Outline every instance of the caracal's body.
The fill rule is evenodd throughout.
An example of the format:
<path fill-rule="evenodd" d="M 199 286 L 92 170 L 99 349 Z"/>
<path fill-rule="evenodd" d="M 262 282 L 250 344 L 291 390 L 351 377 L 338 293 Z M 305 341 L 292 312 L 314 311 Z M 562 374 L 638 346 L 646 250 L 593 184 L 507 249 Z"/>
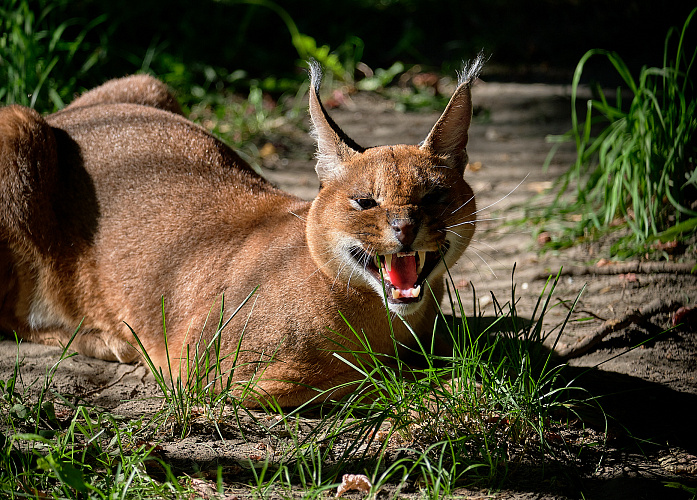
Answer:
<path fill-rule="evenodd" d="M 278 190 L 257 174 L 226 145 L 180 115 L 178 106 L 160 82 L 141 76 L 112 81 L 84 95 L 64 110 L 44 118 L 29 109 L 16 106 L 0 109 L 0 331 L 17 333 L 27 340 L 64 345 L 79 326 L 72 348 L 85 355 L 129 363 L 141 358 L 132 332 L 136 333 L 155 365 L 179 374 L 181 358 L 193 358 L 197 341 L 205 345 L 256 286 L 258 290 L 219 334 L 223 372 L 230 370 L 235 381 L 255 380 L 262 395 L 286 406 L 299 405 L 326 389 L 361 378 L 336 352 L 365 349 L 353 331 L 376 352 L 394 354 L 380 273 L 382 267 L 391 313 L 401 313 L 428 345 L 437 306 L 426 280 L 439 300 L 445 264 L 452 265 L 466 248 L 473 231 L 474 196 L 463 178 L 471 108 L 469 87 L 478 70 L 477 63 L 455 93 L 448 108 L 422 146 L 385 146 L 364 150 L 348 139 L 328 117 L 318 97 L 319 75 L 315 69 L 309 106 L 318 143 L 318 172 L 322 187 L 312 204 Z M 412 334 L 398 318 L 392 322 L 397 343 L 415 345 Z M 162 308 L 165 315 L 167 346 L 165 350 Z"/>

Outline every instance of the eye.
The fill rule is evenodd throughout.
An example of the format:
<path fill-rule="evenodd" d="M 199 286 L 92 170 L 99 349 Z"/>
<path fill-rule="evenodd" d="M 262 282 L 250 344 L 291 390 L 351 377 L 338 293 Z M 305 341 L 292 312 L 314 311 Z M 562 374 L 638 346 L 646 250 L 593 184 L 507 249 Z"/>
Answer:
<path fill-rule="evenodd" d="M 378 205 L 377 201 L 372 198 L 368 197 L 358 197 L 351 200 L 354 207 L 360 210 L 365 210 L 376 207 Z"/>
<path fill-rule="evenodd" d="M 421 203 L 428 205 L 429 204 L 435 204 L 444 202 L 444 201 L 447 196 L 447 191 L 441 189 L 437 189 L 429 192 L 424 195 L 421 200 Z"/>

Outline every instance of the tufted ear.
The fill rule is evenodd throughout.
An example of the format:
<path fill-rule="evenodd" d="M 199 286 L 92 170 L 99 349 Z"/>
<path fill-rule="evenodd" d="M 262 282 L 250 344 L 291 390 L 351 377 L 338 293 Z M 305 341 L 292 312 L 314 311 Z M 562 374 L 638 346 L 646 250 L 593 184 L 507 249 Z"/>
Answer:
<path fill-rule="evenodd" d="M 312 124 L 312 134 L 317 144 L 317 157 L 316 171 L 321 183 L 336 177 L 343 172 L 343 164 L 354 155 L 365 150 L 346 135 L 336 124 L 328 114 L 320 99 L 319 93 L 322 76 L 321 67 L 317 61 L 311 60 L 309 64 L 310 68 L 310 78 L 311 82 L 309 96 L 309 107 Z"/>
<path fill-rule="evenodd" d="M 468 160 L 466 148 L 472 115 L 471 87 L 481 71 L 484 61 L 484 56 L 480 53 L 474 61 L 465 65 L 459 79 L 459 83 L 445 110 L 423 143 L 421 147 L 429 151 L 434 155 L 442 157 L 453 167 L 464 170 Z"/>

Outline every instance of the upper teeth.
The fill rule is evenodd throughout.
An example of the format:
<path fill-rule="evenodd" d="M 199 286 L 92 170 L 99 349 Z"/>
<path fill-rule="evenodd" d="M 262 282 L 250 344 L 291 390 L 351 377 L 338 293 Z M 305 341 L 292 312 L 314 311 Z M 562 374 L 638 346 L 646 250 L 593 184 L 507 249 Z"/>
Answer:
<path fill-rule="evenodd" d="M 417 274 L 420 274 L 424 266 L 426 258 L 426 252 L 424 251 L 418 251 L 418 257 L 417 270 Z"/>
<path fill-rule="evenodd" d="M 427 251 L 420 251 L 416 252 L 399 252 L 395 254 L 399 257 L 412 256 L 418 254 L 417 269 L 417 274 L 421 273 L 424 267 L 426 259 Z M 390 273 L 391 269 L 392 259 L 394 254 L 386 254 L 380 255 L 375 257 L 376 265 L 380 266 L 380 260 L 384 265 L 383 267 Z"/>
<path fill-rule="evenodd" d="M 385 268 L 389 273 L 391 270 L 391 268 L 392 254 L 387 254 L 383 256 L 384 258 L 385 264 Z"/>

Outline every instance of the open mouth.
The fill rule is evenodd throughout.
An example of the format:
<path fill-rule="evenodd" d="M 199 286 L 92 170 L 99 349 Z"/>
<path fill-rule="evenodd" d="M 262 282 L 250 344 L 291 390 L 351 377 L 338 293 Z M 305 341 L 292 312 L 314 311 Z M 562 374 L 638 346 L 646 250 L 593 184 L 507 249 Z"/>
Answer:
<path fill-rule="evenodd" d="M 417 302 L 422 298 L 425 289 L 423 285 L 425 281 L 441 260 L 441 255 L 447 253 L 448 247 L 447 243 L 438 251 L 423 251 L 401 252 L 390 254 L 368 256 L 364 251 L 358 248 L 351 249 L 353 256 L 360 262 L 368 262 L 366 268 L 380 284 L 383 277 L 389 303 L 403 304 Z"/>

